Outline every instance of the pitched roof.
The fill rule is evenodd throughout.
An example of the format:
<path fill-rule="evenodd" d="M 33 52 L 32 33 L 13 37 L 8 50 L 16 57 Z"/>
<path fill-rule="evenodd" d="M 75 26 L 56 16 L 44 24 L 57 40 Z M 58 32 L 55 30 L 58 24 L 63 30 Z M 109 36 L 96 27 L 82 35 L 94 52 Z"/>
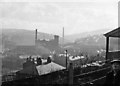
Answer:
<path fill-rule="evenodd" d="M 46 74 L 56 71 L 58 71 L 66 68 L 62 66 L 53 62 L 50 63 L 45 65 L 40 65 L 36 67 L 39 74 L 39 75 L 43 75 Z"/>
<path fill-rule="evenodd" d="M 105 34 L 103 34 L 107 37 L 116 37 L 120 38 L 120 27 L 117 28 Z"/>
<path fill-rule="evenodd" d="M 65 69 L 66 68 L 62 66 L 53 62 L 49 63 L 45 65 L 41 65 L 37 66 L 35 64 L 33 65 L 28 66 L 19 71 L 17 71 L 18 76 L 20 73 L 20 75 L 24 75 L 25 78 L 25 75 L 43 75 L 53 72 Z"/>

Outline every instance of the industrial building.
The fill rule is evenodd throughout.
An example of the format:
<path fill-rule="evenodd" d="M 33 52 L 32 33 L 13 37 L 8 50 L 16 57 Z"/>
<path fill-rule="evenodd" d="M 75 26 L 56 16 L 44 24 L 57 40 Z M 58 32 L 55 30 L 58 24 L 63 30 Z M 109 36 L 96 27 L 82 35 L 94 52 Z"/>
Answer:
<path fill-rule="evenodd" d="M 54 35 L 54 39 L 50 40 L 42 39 L 43 40 L 39 39 L 38 39 L 37 35 L 38 33 L 36 28 L 35 33 L 35 46 L 38 47 L 43 46 L 51 50 L 54 50 L 58 48 L 59 46 L 59 36 L 58 35 Z"/>

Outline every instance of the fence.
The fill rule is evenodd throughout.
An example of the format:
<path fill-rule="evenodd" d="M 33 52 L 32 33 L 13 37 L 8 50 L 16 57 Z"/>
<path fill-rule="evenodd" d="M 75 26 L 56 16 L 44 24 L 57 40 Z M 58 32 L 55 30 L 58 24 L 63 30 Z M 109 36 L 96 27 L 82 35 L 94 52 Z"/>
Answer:
<path fill-rule="evenodd" d="M 94 85 L 91 83 L 93 83 L 102 79 L 104 78 L 106 77 L 104 77 L 106 73 L 110 70 L 110 67 L 107 66 L 107 67 L 93 71 L 91 71 L 89 72 L 76 75 L 75 76 L 74 71 L 72 72 L 70 72 L 71 70 L 68 71 L 68 70 L 59 71 L 55 72 L 45 75 L 40 76 L 30 77 L 27 78 L 22 80 L 21 78 L 21 81 L 19 80 L 21 82 L 24 81 L 24 83 L 26 79 L 27 82 L 30 82 L 34 80 L 34 84 L 42 84 L 40 83 L 45 84 L 42 82 L 45 82 L 47 84 L 68 84 L 68 83 L 68 82 L 72 81 L 72 83 L 70 83 L 69 84 L 73 84 L 78 85 L 78 84 L 82 86 L 86 85 L 87 84 Z M 72 68 L 74 69 L 73 66 Z M 72 75 L 74 76 L 69 76 Z M 74 78 L 69 78 L 72 77 Z M 12 78 L 11 80 L 13 80 Z"/>

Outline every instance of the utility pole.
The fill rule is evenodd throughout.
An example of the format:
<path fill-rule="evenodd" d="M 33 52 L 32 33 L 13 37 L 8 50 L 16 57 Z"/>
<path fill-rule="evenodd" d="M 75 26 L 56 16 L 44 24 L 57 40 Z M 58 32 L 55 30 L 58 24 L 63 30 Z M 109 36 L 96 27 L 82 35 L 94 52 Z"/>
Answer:
<path fill-rule="evenodd" d="M 68 81 L 69 85 L 73 85 L 73 76 L 74 72 L 73 74 L 74 70 L 73 69 L 73 65 L 74 64 L 70 63 L 69 70 L 69 78 L 68 76 L 69 80 L 68 78 L 69 82 Z"/>
<path fill-rule="evenodd" d="M 66 51 L 66 70 L 67 68 L 67 49 Z"/>

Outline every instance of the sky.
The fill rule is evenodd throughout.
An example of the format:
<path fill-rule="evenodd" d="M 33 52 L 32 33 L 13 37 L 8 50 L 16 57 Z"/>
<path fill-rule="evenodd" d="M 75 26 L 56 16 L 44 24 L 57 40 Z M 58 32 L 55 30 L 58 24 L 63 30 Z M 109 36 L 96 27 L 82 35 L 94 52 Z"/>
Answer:
<path fill-rule="evenodd" d="M 114 29 L 118 27 L 118 1 L 120 0 L 0 0 L 0 29 L 4 29 L 8 28 L 33 30 L 38 29 L 39 32 L 43 32 L 51 34 L 54 34 L 62 36 L 62 30 L 64 26 L 65 31 L 65 35 L 69 35 L 79 33 L 101 29 Z"/>

